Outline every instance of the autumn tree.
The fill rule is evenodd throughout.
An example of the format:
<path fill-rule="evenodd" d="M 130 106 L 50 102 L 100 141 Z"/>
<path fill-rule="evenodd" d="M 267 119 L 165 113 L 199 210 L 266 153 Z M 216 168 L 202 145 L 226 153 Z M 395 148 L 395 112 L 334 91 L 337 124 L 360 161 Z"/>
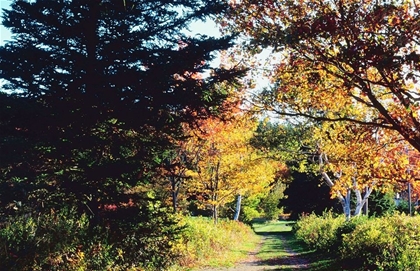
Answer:
<path fill-rule="evenodd" d="M 224 29 L 241 32 L 250 38 L 246 39 L 248 52 L 258 52 L 265 48 L 270 48 L 273 55 L 277 55 L 277 62 L 267 72 L 275 85 L 262 93 L 258 102 L 263 108 L 274 111 L 281 115 L 302 116 L 319 120 L 349 121 L 371 125 L 396 131 L 415 149 L 420 150 L 420 126 L 418 112 L 418 103 L 419 89 L 418 85 L 420 56 L 418 52 L 420 30 L 419 26 L 420 16 L 418 1 L 358 1 L 348 0 L 326 1 L 311 0 L 297 1 L 267 1 L 243 0 L 245 1 L 231 1 L 230 15 L 221 22 Z M 343 104 L 350 105 L 356 103 L 377 112 L 372 116 L 365 118 L 356 118 L 338 110 Z M 326 117 L 325 111 L 337 113 Z"/>
<path fill-rule="evenodd" d="M 0 153 L 1 214 L 12 218 L 18 214 L 33 215 L 48 214 L 52 211 L 66 207 L 76 209 L 79 215 L 87 214 L 92 229 L 97 228 L 114 248 L 114 254 L 121 248 L 124 254 L 113 258 L 122 260 L 126 266 L 145 265 L 160 269 L 171 262 L 171 241 L 176 233 L 175 222 L 162 208 L 162 199 L 157 198 L 152 186 L 157 176 L 156 168 L 162 163 L 162 153 L 170 148 L 172 140 L 181 135 L 181 124 L 207 118 L 221 110 L 221 104 L 227 95 L 214 87 L 216 83 L 231 80 L 241 72 L 237 70 L 214 69 L 208 77 L 200 79 L 197 75 L 210 69 L 209 64 L 216 51 L 228 48 L 231 44 L 231 37 L 215 38 L 203 36 L 188 37 L 184 30 L 193 21 L 206 19 L 226 10 L 223 1 L 149 1 L 131 0 L 93 1 L 89 0 L 19 1 L 11 2 L 10 9 L 4 10 L 3 25 L 12 32 L 12 39 L 0 47 L 0 74 L 5 92 L 0 95 Z"/>
<path fill-rule="evenodd" d="M 369 126 L 358 123 L 336 122 L 322 122 L 313 126 L 313 132 L 314 146 L 316 146 L 313 162 L 317 163 L 316 170 L 319 170 L 319 174 L 325 182 L 331 189 L 332 196 L 338 198 L 347 217 L 360 215 L 363 208 L 373 190 L 378 190 L 384 193 L 398 191 L 401 187 L 401 183 L 414 183 L 418 175 L 415 169 L 417 162 L 410 158 L 413 148 L 393 130 Z M 369 115 L 369 112 L 364 111 L 357 107 L 353 107 L 353 114 L 360 118 L 364 115 Z M 352 192 L 355 196 L 355 205 L 351 214 Z"/>
<path fill-rule="evenodd" d="M 320 214 L 327 209 L 335 208 L 336 200 L 331 198 L 331 190 L 326 183 L 322 183 L 320 173 L 313 166 L 315 151 L 316 141 L 314 137 L 313 123 L 293 121 L 293 123 L 283 122 L 271 122 L 267 119 L 260 123 L 250 143 L 256 148 L 265 153 L 265 156 L 284 163 L 283 171 L 279 180 L 285 187 L 283 192 L 285 196 L 278 199 L 276 204 L 290 214 L 292 219 L 296 219 L 303 213 L 310 213 L 314 212 Z"/>
<path fill-rule="evenodd" d="M 337 199 L 341 204 L 343 212 L 348 217 L 360 215 L 372 191 L 377 190 L 383 193 L 398 191 L 404 188 L 409 181 L 413 186 L 418 175 L 415 171 L 417 161 L 409 147 L 395 131 L 355 123 L 337 122 L 321 122 L 302 122 L 306 128 L 297 126 L 294 132 L 292 128 L 285 129 L 287 124 L 266 125 L 260 126 L 259 131 L 254 140 L 254 145 L 266 150 L 273 156 L 284 160 L 289 165 L 292 176 L 296 178 L 291 182 L 290 187 L 297 187 L 302 178 L 312 179 L 317 177 L 319 186 L 321 181 L 329 187 L 331 197 Z M 360 118 L 370 114 L 354 106 L 350 108 L 341 108 Z M 305 193 L 301 190 L 301 201 Z M 311 188 L 312 183 L 308 181 L 307 185 Z M 295 137 L 300 134 L 299 140 Z M 319 200 L 324 200 L 321 195 Z"/>
<path fill-rule="evenodd" d="M 191 143 L 195 148 L 196 155 L 199 157 L 196 164 L 196 173 L 192 176 L 193 180 L 189 187 L 190 191 L 201 196 L 200 197 L 202 204 L 211 206 L 213 219 L 217 222 L 219 208 L 232 201 L 237 198 L 237 207 L 235 218 L 239 216 L 241 197 L 254 193 L 259 193 L 266 189 L 269 190 L 269 184 L 273 181 L 276 168 L 276 164 L 263 158 L 250 146 L 249 141 L 256 127 L 256 122 L 250 119 L 247 115 L 237 112 L 235 116 L 228 119 L 212 118 L 202 122 L 200 126 L 200 130 L 191 139 Z"/>

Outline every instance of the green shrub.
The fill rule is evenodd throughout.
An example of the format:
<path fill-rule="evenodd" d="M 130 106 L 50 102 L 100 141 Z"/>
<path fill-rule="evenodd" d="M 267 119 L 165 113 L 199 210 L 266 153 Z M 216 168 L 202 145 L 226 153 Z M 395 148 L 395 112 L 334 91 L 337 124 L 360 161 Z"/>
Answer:
<path fill-rule="evenodd" d="M 323 216 L 318 216 L 314 214 L 303 216 L 298 220 L 294 227 L 294 231 L 297 238 L 307 244 L 310 248 L 315 249 L 322 251 L 336 251 L 338 244 L 338 236 L 337 231 L 345 222 L 345 216 L 336 216 L 331 212 L 324 212 Z"/>
<path fill-rule="evenodd" d="M 140 268 L 148 270 L 163 270 L 175 262 L 178 256 L 173 246 L 181 229 L 176 218 L 157 202 L 149 204 L 137 209 L 137 214 L 145 220 L 140 221 L 135 217 L 126 216 L 121 218 L 122 213 L 113 218 L 109 217 L 96 226 L 92 226 L 90 219 L 85 214 L 80 215 L 73 209 L 64 209 L 47 213 L 29 216 L 25 215 L 10 217 L 0 227 L 0 256 L 1 270 L 17 271 L 34 270 L 75 270 L 79 271 L 88 270 L 127 270 L 131 268 Z"/>
<path fill-rule="evenodd" d="M 89 225 L 87 217 L 83 215 L 77 218 L 72 210 L 62 210 L 57 213 L 53 212 L 35 217 L 19 216 L 13 218 L 4 223 L 0 229 L 0 245 L 3 249 L 0 252 L 0 259 L 2 266 L 6 270 L 85 270 L 80 268 L 85 265 L 85 254 L 84 247 L 81 241 L 86 239 Z"/>
<path fill-rule="evenodd" d="M 362 270 L 395 271 L 415 271 L 420 270 L 420 216 L 412 217 L 402 214 L 390 215 L 378 218 L 368 218 L 365 216 L 355 217 L 348 221 L 345 221 L 344 217 L 335 217 L 330 213 L 324 213 L 323 216 L 310 215 L 302 217 L 295 225 L 295 233 L 298 239 L 302 240 L 312 248 L 323 251 L 336 251 L 344 264 L 351 264 L 352 270 Z"/>
<path fill-rule="evenodd" d="M 376 191 L 376 190 L 370 195 L 369 200 L 369 205 L 368 203 L 369 211 L 369 215 L 378 217 L 380 216 L 391 215 L 396 211 L 395 194 L 392 192 L 383 193 L 382 191 Z"/>
<path fill-rule="evenodd" d="M 253 221 L 253 219 L 257 218 L 261 216 L 260 212 L 254 208 L 248 206 L 244 206 L 241 213 L 240 218 L 242 222 L 249 224 Z"/>
<path fill-rule="evenodd" d="M 342 259 L 355 262 L 361 262 L 360 267 L 364 270 L 387 270 L 391 271 L 420 270 L 420 249 L 419 245 L 420 235 L 420 217 L 409 217 L 405 215 L 395 215 L 371 219 L 357 225 L 352 232 L 343 235 L 343 239 L 342 246 L 340 250 Z"/>
<path fill-rule="evenodd" d="M 264 217 L 267 219 L 271 220 L 275 220 L 279 219 L 279 216 L 282 211 L 279 207 L 280 200 L 284 197 L 285 184 L 278 182 L 270 191 L 266 196 L 261 199 L 260 207 L 261 207 L 264 212 Z"/>
<path fill-rule="evenodd" d="M 359 224 L 363 224 L 370 218 L 366 216 L 356 216 L 358 217 L 353 217 L 349 220 L 344 221 L 337 229 L 336 232 L 337 237 L 336 242 L 337 240 L 336 246 L 333 248 L 338 250 L 341 246 L 343 242 L 343 239 L 345 235 L 353 232 Z"/>

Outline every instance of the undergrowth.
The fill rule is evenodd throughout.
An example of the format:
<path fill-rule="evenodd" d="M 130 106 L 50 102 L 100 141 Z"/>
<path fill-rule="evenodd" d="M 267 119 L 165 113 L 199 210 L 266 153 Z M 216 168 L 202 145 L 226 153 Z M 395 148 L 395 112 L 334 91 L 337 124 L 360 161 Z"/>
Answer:
<path fill-rule="evenodd" d="M 215 225 L 212 219 L 201 217 L 185 217 L 185 224 L 186 228 L 174 248 L 181 254 L 179 263 L 170 270 L 191 270 L 197 267 L 210 266 L 232 266 L 241 259 L 247 256 L 250 251 L 254 250 L 259 242 L 260 237 L 254 234 L 253 230 L 247 225 L 240 222 L 228 220 L 221 220 Z"/>
<path fill-rule="evenodd" d="M 337 260 L 336 264 L 341 264 L 340 270 L 368 270 L 395 271 L 420 270 L 420 251 L 419 247 L 420 233 L 420 216 L 411 217 L 403 214 L 388 215 L 383 217 L 356 217 L 347 222 L 343 217 L 335 216 L 329 213 L 325 213 L 322 217 L 311 215 L 302 218 L 297 223 L 295 227 L 296 235 L 297 239 L 303 241 L 311 248 L 316 250 L 321 255 L 326 252 L 331 255 L 335 255 Z"/>

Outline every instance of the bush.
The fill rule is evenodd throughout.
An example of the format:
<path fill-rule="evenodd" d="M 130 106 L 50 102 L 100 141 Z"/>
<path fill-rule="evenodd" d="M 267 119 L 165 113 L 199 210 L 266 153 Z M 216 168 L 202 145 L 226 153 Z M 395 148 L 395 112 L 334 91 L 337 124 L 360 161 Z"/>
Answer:
<path fill-rule="evenodd" d="M 178 221 L 156 202 L 151 202 L 141 208 L 136 207 L 138 216 L 143 218 L 143 221 L 127 215 L 125 219 L 121 218 L 124 212 L 117 215 L 113 218 L 109 217 L 100 224 L 93 226 L 87 215 L 80 215 L 73 209 L 64 209 L 47 213 L 29 216 L 25 215 L 11 217 L 0 226 L 0 256 L 1 270 L 17 271 L 34 270 L 79 270 L 125 270 L 136 267 L 148 270 L 163 270 L 175 262 L 178 255 L 172 247 L 181 229 L 178 225 Z"/>
<path fill-rule="evenodd" d="M 407 271 L 405 270 L 415 271 L 420 270 L 420 216 L 412 217 L 402 214 L 390 215 L 378 218 L 369 218 L 365 216 L 355 217 L 348 221 L 345 221 L 344 217 L 334 217 L 332 213 L 324 213 L 322 217 L 317 216 L 313 214 L 307 216 L 303 216 L 296 224 L 294 229 L 297 238 L 303 241 L 313 249 L 322 251 L 337 252 L 344 264 L 351 264 L 352 270 Z"/>
<path fill-rule="evenodd" d="M 182 254 L 179 264 L 184 268 L 200 265 L 206 265 L 214 259 L 220 259 L 223 261 L 223 257 L 228 257 L 226 252 L 234 250 L 243 244 L 245 240 L 249 241 L 253 238 L 255 238 L 255 234 L 249 226 L 240 222 L 220 219 L 218 224 L 214 224 L 212 219 L 201 217 L 186 217 L 185 220 L 186 229 L 177 243 L 176 250 Z"/>
<path fill-rule="evenodd" d="M 251 224 L 252 220 L 261 216 L 260 212 L 257 210 L 253 208 L 248 206 L 244 206 L 241 213 L 240 217 L 241 221 L 247 224 Z"/>
<path fill-rule="evenodd" d="M 351 233 L 355 230 L 357 226 L 366 222 L 366 221 L 370 219 L 366 216 L 356 216 L 358 217 L 353 217 L 349 220 L 344 221 L 337 229 L 336 232 L 337 237 L 336 241 L 337 241 L 336 245 L 334 249 L 338 250 L 341 246 L 343 242 L 343 239 L 345 235 Z"/>
<path fill-rule="evenodd" d="M 380 191 L 375 191 L 370 195 L 369 199 L 369 203 L 368 205 L 369 209 L 369 213 L 371 216 L 375 216 L 379 217 L 380 216 L 391 215 L 396 211 L 395 194 L 392 192 L 384 193 Z"/>
<path fill-rule="evenodd" d="M 53 212 L 35 217 L 21 216 L 15 217 L 4 223 L 0 229 L 0 245 L 3 249 L 0 250 L 0 261 L 4 270 L 86 270 L 87 266 L 86 260 L 86 246 L 81 240 L 87 240 L 89 224 L 86 216 L 76 217 L 72 210 L 63 210 L 58 213 Z"/>
<path fill-rule="evenodd" d="M 337 231 L 345 222 L 345 216 L 336 216 L 331 212 L 324 212 L 323 216 L 318 216 L 314 214 L 303 216 L 298 220 L 294 227 L 295 234 L 297 238 L 307 244 L 310 248 L 315 249 L 322 251 L 336 251 L 337 246 L 339 241 Z"/>
<path fill-rule="evenodd" d="M 349 261 L 361 263 L 360 267 L 364 270 L 387 270 L 391 271 L 416 270 L 420 270 L 420 250 L 419 246 L 420 234 L 420 217 L 409 217 L 405 215 L 394 215 L 381 218 L 370 219 L 357 225 L 353 231 L 344 235 L 341 249 L 340 250 L 342 259 Z"/>

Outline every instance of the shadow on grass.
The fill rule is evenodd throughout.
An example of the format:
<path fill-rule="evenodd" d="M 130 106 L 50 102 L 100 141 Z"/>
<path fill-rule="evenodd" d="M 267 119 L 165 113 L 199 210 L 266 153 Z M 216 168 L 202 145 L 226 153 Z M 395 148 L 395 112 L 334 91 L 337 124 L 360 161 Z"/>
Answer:
<path fill-rule="evenodd" d="M 296 239 L 292 231 L 293 222 L 287 221 L 275 221 L 273 222 L 257 221 L 253 224 L 254 231 L 265 239 L 260 251 L 255 255 L 262 260 L 258 260 L 255 264 L 259 266 L 269 266 L 269 270 L 302 270 L 323 271 L 340 270 L 340 267 L 338 267 L 336 261 L 332 256 L 310 250 L 305 244 L 297 240 Z"/>

